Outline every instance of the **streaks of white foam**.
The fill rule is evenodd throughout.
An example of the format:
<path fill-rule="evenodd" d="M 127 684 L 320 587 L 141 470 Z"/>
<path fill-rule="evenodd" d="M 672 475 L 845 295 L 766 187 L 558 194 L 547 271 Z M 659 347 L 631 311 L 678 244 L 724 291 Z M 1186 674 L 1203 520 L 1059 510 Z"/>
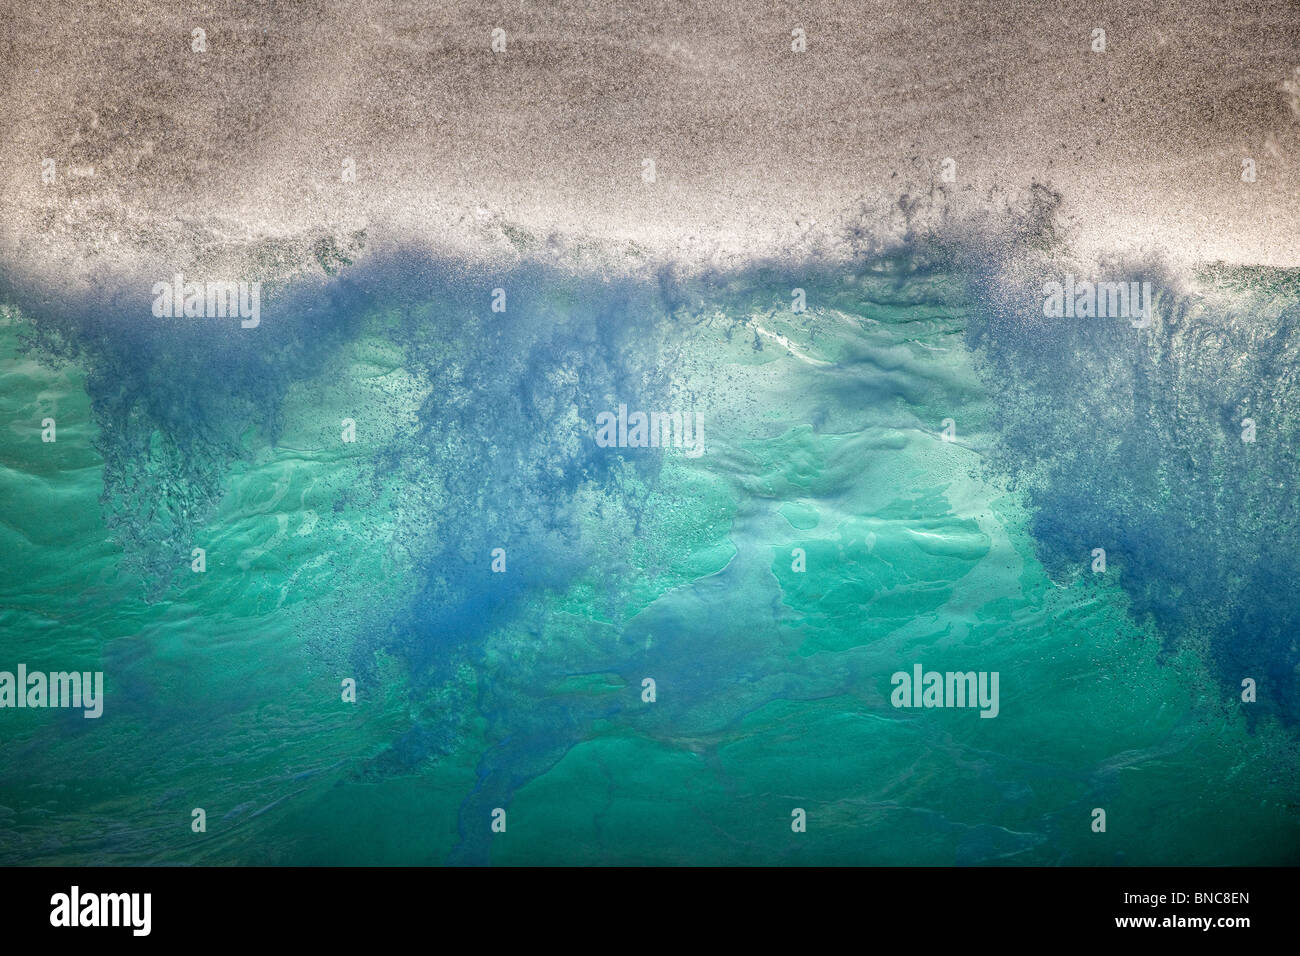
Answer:
<path fill-rule="evenodd" d="M 764 328 L 753 321 L 753 326 L 759 334 L 776 342 L 786 349 L 793 356 L 806 364 L 823 367 L 832 365 L 832 363 L 809 356 L 802 351 L 783 335 Z"/>

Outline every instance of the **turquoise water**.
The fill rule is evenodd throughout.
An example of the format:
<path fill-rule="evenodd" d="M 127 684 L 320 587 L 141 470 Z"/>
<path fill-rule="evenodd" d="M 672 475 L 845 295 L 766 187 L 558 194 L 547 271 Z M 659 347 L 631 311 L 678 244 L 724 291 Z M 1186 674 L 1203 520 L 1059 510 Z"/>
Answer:
<path fill-rule="evenodd" d="M 1295 501 L 1300 282 L 1292 272 L 1222 269 L 1162 280 L 1156 325 L 1042 318 L 1033 269 L 1015 273 L 948 246 L 915 245 L 845 263 L 613 278 L 522 261 L 508 268 L 380 253 L 268 296 L 256 331 L 218 320 L 154 320 L 130 295 L 49 307 L 17 293 L 0 334 L 0 669 L 103 670 L 107 692 L 102 719 L 56 710 L 0 710 L 0 863 L 396 864 L 1251 864 L 1300 862 Z M 598 447 L 594 419 L 619 407 L 700 414 L 706 450 Z M 893 707 L 891 674 L 925 670 L 998 672 L 1000 710 Z M 1244 416 L 1259 422 L 1255 443 L 1240 440 Z M 1241 702 L 1242 678 L 1258 682 L 1258 701 Z M 206 549 L 206 571 L 191 571 L 191 548 Z M 490 309 L 495 287 L 509 293 L 504 314 Z M 57 442 L 40 439 L 45 417 L 57 420 Z M 1096 547 L 1107 549 L 1107 571 L 1090 570 Z M 805 289 L 807 312 L 792 311 L 793 288 Z"/>

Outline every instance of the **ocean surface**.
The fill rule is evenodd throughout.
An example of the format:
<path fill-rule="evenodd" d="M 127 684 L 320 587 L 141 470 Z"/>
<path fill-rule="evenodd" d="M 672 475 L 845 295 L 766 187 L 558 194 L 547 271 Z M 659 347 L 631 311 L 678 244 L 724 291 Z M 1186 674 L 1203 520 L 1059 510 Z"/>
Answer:
<path fill-rule="evenodd" d="M 716 271 L 561 267 L 523 246 L 507 267 L 395 249 L 321 260 L 320 275 L 266 290 L 258 329 L 225 319 L 153 319 L 146 282 L 47 299 L 10 287 L 0 338 L 0 669 L 103 671 L 104 716 L 54 709 L 0 710 L 0 864 L 667 864 L 1092 865 L 1300 863 L 1300 678 L 1297 517 L 1300 428 L 1300 273 L 1250 268 L 1115 265 L 1108 277 L 1151 280 L 1158 291 L 1150 329 L 1116 318 L 1045 318 L 1039 286 L 1067 270 L 1042 250 L 916 240 L 832 261 L 766 262 Z M 1000 675 L 999 710 L 894 707 L 891 675 L 916 667 Z M 704 450 L 600 446 L 595 421 L 618 408 L 696 414 Z"/>

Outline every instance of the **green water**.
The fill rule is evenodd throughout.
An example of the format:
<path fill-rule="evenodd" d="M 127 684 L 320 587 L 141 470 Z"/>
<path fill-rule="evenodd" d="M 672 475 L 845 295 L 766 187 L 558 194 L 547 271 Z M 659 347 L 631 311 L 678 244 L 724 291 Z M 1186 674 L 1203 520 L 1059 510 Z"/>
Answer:
<path fill-rule="evenodd" d="M 1162 633 L 1157 619 L 1134 613 L 1120 568 L 1091 575 L 1086 548 L 1070 575 L 1044 571 L 1028 493 L 993 458 L 1007 411 L 967 333 L 976 305 L 953 277 L 862 274 L 809 292 L 810 312 L 790 312 L 788 291 L 731 285 L 689 305 L 637 300 L 583 313 L 583 285 L 544 287 L 528 304 L 531 325 L 498 347 L 485 344 L 486 310 L 381 305 L 276 394 L 276 423 L 227 421 L 239 447 L 211 453 L 212 494 L 194 492 L 191 459 L 165 446 L 184 416 L 136 422 L 150 440 L 123 443 L 94 351 L 62 368 L 20 348 L 17 322 L 0 328 L 0 668 L 104 670 L 107 695 L 102 719 L 51 710 L 0 711 L 0 858 L 4 863 L 401 864 L 1295 864 L 1300 827 L 1295 729 L 1272 715 L 1251 721 L 1206 647 Z M 644 407 L 706 409 L 705 455 L 590 447 L 591 413 L 630 399 Z M 998 671 L 1002 692 L 996 720 L 969 709 L 895 709 L 889 677 L 918 663 L 933 671 Z M 161 385 L 216 409 L 207 381 Z M 507 573 L 489 572 L 493 546 L 506 548 Z M 206 548 L 206 572 L 189 570 L 192 546 Z M 634 314 L 621 341 L 609 340 L 609 325 Z M 57 419 L 57 442 L 41 442 L 43 418 Z M 600 373 L 573 356 L 610 355 Z M 343 679 L 357 680 L 356 703 L 340 699 Z M 491 832 L 494 808 L 507 810 L 506 832 Z M 792 832 L 793 809 L 806 810 L 807 833 Z M 1106 810 L 1106 833 L 1092 831 L 1093 808 Z M 193 808 L 206 810 L 206 833 L 191 829 Z M 346 418 L 356 420 L 357 442 L 340 440 Z M 656 680 L 656 701 L 641 700 L 645 677 Z M 123 365 L 122 388 L 146 375 Z"/>

